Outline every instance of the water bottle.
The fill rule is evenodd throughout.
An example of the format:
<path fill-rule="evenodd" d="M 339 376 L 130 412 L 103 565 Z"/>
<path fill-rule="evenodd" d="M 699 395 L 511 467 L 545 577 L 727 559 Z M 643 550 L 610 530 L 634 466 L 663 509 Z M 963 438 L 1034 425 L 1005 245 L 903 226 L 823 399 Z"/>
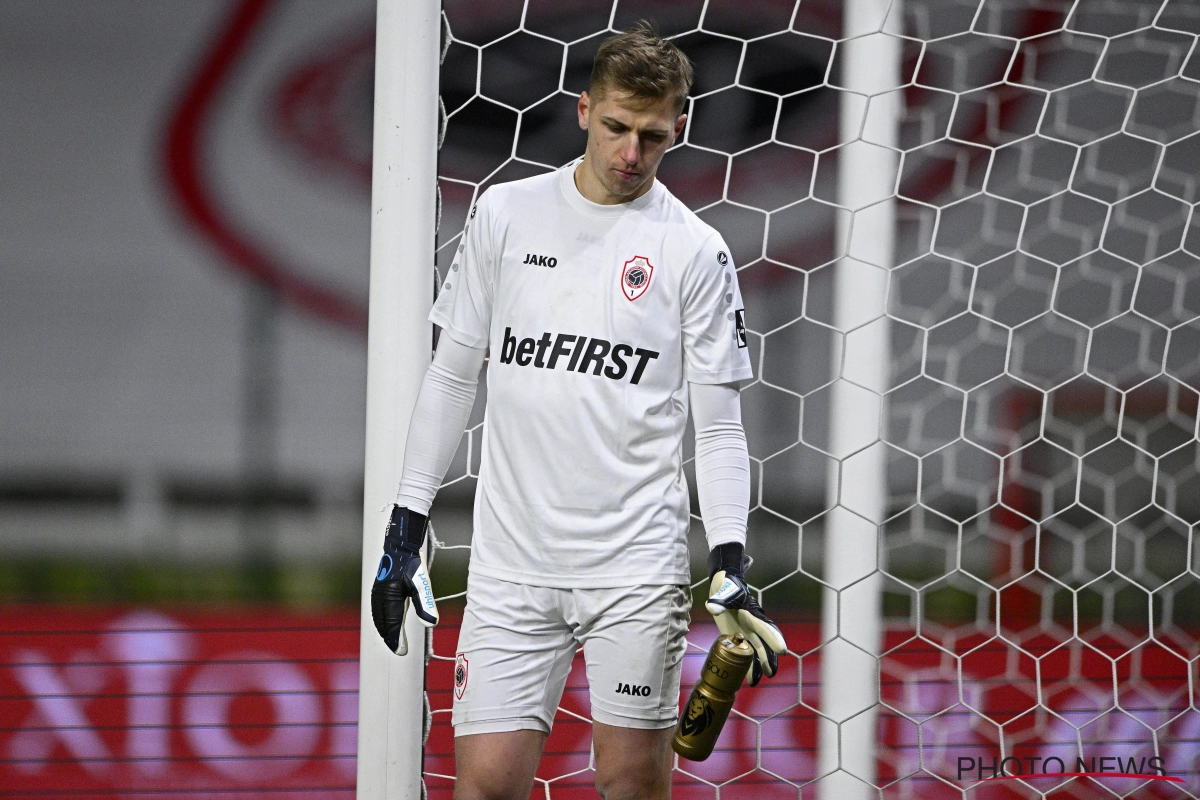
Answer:
<path fill-rule="evenodd" d="M 736 691 L 741 685 L 753 660 L 753 650 L 741 635 L 721 635 L 714 642 L 705 661 L 700 677 L 693 689 L 677 725 L 672 742 L 673 750 L 684 758 L 695 761 L 703 761 L 710 755 L 734 702 Z"/>

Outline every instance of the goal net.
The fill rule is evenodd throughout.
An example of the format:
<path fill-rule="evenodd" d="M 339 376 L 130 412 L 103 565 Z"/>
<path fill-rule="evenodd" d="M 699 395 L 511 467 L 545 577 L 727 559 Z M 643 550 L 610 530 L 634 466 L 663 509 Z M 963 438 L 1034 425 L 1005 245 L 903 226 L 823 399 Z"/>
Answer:
<path fill-rule="evenodd" d="M 647 17 L 694 59 L 696 71 L 685 134 L 663 162 L 660 179 L 729 242 L 745 298 L 755 379 L 741 389 L 754 479 L 747 549 L 755 560 L 747 574 L 768 613 L 782 621 L 791 648 L 777 677 L 741 694 L 712 759 L 677 763 L 675 794 L 682 797 L 1200 797 L 1200 559 L 1195 542 L 1200 513 L 1200 218 L 1200 4 L 1177 0 L 861 0 L 634 2 L 445 0 L 440 85 L 438 268 L 444 280 L 470 207 L 487 186 L 556 169 L 584 149 L 573 109 L 601 40 Z M 454 605 L 461 602 L 485 391 L 434 512 L 433 573 L 448 623 L 434 630 L 427 673 L 428 731 L 423 775 L 429 793 L 449 798 L 453 773 L 450 715 L 455 648 Z M 535 789 L 548 797 L 593 796 L 586 684 L 579 668 L 571 676 Z M 684 680 L 690 686 L 716 629 L 698 605 Z M 705 547 L 698 514 L 690 537 L 695 580 L 703 588 Z"/>

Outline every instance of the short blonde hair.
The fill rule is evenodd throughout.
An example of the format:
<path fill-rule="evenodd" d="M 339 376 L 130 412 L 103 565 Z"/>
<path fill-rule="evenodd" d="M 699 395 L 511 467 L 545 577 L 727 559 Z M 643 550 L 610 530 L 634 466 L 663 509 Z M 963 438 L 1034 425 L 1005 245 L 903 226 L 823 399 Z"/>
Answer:
<path fill-rule="evenodd" d="M 602 43 L 594 59 L 588 93 L 599 100 L 608 88 L 624 92 L 639 100 L 652 101 L 668 98 L 673 100 L 677 114 L 682 111 L 693 80 L 693 70 L 690 60 L 676 45 L 662 38 L 650 23 L 643 20 L 628 31 L 614 35 Z"/>

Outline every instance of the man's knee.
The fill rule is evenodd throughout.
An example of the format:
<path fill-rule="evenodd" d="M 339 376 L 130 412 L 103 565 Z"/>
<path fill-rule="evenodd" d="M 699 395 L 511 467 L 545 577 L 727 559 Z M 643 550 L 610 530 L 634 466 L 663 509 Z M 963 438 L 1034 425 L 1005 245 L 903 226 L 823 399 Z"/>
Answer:
<path fill-rule="evenodd" d="M 597 770 L 595 785 L 598 792 L 604 800 L 656 800 L 669 797 L 670 783 L 670 765 L 657 763 L 652 764 L 646 763 L 639 768 L 629 769 L 614 769 L 604 772 Z"/>
<path fill-rule="evenodd" d="M 459 737 L 455 741 L 457 779 L 454 792 L 454 800 L 527 800 L 529 795 L 546 736 L 540 731 L 522 730 L 500 733 L 482 734 Z"/>
<path fill-rule="evenodd" d="M 454 789 L 454 800 L 526 800 L 529 794 L 529 782 L 510 775 L 477 771 L 470 773 L 459 772 Z"/>
<path fill-rule="evenodd" d="M 671 730 L 664 731 L 614 728 L 597 723 L 594 727 L 594 740 L 596 756 L 596 789 L 604 800 L 664 800 L 670 796 L 672 755 L 669 744 Z"/>

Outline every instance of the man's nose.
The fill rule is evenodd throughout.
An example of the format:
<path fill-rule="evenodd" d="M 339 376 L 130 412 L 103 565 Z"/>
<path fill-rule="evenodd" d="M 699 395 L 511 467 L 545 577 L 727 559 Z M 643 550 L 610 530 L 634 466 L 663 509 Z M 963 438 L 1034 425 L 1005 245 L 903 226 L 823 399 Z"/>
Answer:
<path fill-rule="evenodd" d="M 640 144 L 639 139 L 635 134 L 627 137 L 622 147 L 620 155 L 627 164 L 632 165 L 638 163 L 640 152 Z"/>

